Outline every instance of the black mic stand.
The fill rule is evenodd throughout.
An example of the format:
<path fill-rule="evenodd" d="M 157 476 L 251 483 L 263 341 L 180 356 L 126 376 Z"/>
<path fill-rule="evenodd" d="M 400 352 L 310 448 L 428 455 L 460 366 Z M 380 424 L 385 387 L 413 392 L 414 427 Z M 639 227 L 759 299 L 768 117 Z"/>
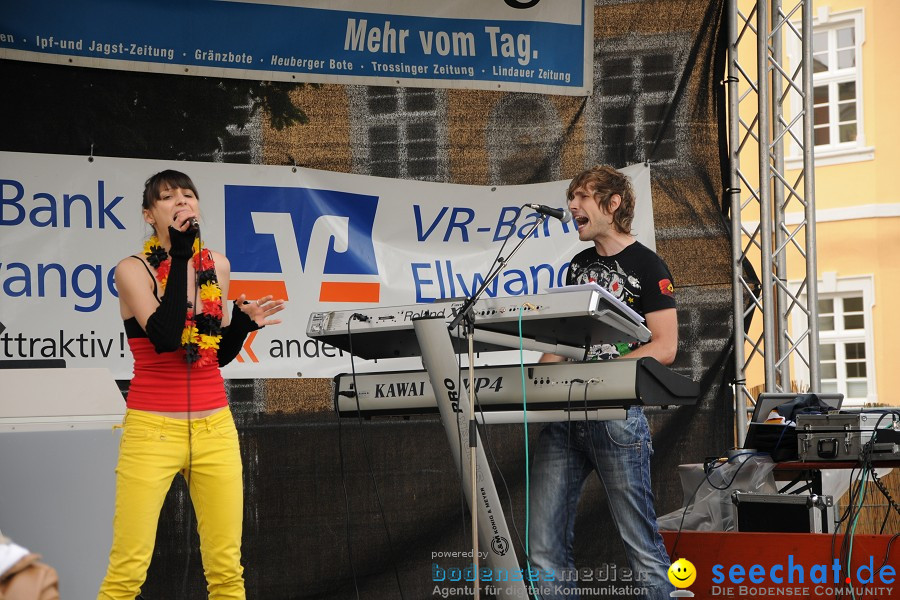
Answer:
<path fill-rule="evenodd" d="M 472 309 L 474 305 L 490 284 L 499 274 L 524 243 L 528 239 L 529 239 L 537 228 L 547 220 L 547 215 L 541 214 L 539 218 L 521 241 L 517 244 L 506 258 L 500 257 L 496 260 L 498 264 L 489 274 L 477 291 L 471 297 L 467 298 L 455 316 L 453 320 L 449 323 L 448 328 L 451 332 L 457 327 L 464 318 L 467 323 L 474 323 L 474 316 Z"/>
<path fill-rule="evenodd" d="M 464 321 L 463 332 L 468 342 L 469 400 L 469 433 L 470 479 L 472 504 L 470 508 L 473 551 L 472 555 L 474 571 L 473 587 L 475 600 L 480 599 L 477 512 L 474 502 L 477 497 L 476 451 L 477 447 L 477 421 L 475 417 L 474 360 L 474 342 L 475 322 L 474 305 L 490 284 L 499 274 L 525 242 L 549 216 L 542 214 L 530 230 L 505 258 L 498 256 L 495 266 L 478 290 L 465 301 L 448 326 L 450 334 Z"/>

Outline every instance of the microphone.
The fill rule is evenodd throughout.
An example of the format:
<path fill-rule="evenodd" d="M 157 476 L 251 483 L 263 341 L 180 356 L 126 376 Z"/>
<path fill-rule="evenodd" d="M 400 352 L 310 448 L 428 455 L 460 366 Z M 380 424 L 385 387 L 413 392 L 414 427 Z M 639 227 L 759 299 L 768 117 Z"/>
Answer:
<path fill-rule="evenodd" d="M 188 230 L 196 232 L 199 231 L 200 226 L 199 221 L 196 217 L 192 217 L 188 219 L 189 225 Z M 173 221 L 177 223 L 178 217 L 178 213 L 173 217 Z"/>
<path fill-rule="evenodd" d="M 567 209 L 559 209 L 540 204 L 526 204 L 525 206 L 532 209 L 538 213 L 558 219 L 563 223 L 568 223 L 572 218 L 571 212 Z"/>

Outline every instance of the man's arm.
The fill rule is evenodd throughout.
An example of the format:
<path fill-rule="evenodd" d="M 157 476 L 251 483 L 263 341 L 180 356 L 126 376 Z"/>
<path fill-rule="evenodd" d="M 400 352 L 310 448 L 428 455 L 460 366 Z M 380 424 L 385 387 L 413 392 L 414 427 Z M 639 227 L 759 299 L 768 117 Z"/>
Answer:
<path fill-rule="evenodd" d="M 664 365 L 670 365 L 674 360 L 677 352 L 678 334 L 677 314 L 675 307 L 651 312 L 645 316 L 647 328 L 651 331 L 651 340 L 626 355 L 625 358 L 652 357 Z M 541 357 L 539 362 L 544 363 L 565 361 L 566 358 L 558 355 L 545 353 Z"/>
<path fill-rule="evenodd" d="M 627 354 L 624 358 L 652 357 L 664 365 L 673 363 L 677 353 L 678 337 L 677 313 L 675 307 L 651 312 L 645 315 L 646 325 L 651 333 L 651 340 Z"/>
<path fill-rule="evenodd" d="M 563 362 L 567 360 L 565 357 L 555 354 L 544 353 L 539 360 L 540 363 L 544 363 Z"/>

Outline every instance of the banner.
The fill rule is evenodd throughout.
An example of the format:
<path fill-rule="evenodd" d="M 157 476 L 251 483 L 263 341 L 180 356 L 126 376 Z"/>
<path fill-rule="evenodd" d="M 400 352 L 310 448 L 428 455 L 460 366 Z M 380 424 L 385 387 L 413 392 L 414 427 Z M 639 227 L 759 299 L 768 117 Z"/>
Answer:
<path fill-rule="evenodd" d="M 142 251 L 143 242 L 152 232 L 140 213 L 143 182 L 152 174 L 170 167 L 188 173 L 200 193 L 201 236 L 210 248 L 225 252 L 231 264 L 230 299 L 242 293 L 253 299 L 269 294 L 288 300 L 281 325 L 266 327 L 249 338 L 237 360 L 223 370 L 227 378 L 295 377 L 330 377 L 349 368 L 348 354 L 305 336 L 309 313 L 358 307 L 412 305 L 471 295 L 484 278 L 508 235 L 507 254 L 539 218 L 525 203 L 564 207 L 568 181 L 505 187 L 469 186 L 379 178 L 288 167 L 176 162 L 13 153 L 0 153 L 0 311 L 0 360 L 63 360 L 68 367 L 108 367 L 117 379 L 131 378 L 131 359 L 119 312 L 113 272 L 118 261 Z M 527 240 L 486 293 L 490 296 L 533 294 L 564 285 L 568 260 L 587 244 L 579 241 L 575 225 L 550 218 Z M 638 200 L 634 223 L 637 239 L 654 248 L 649 166 L 636 165 L 623 170 L 633 178 Z M 421 368 L 419 359 L 393 359 L 390 363 L 356 360 L 358 370 Z M 518 361 L 518 352 L 502 361 L 497 352 L 483 358 L 496 363 Z"/>
<path fill-rule="evenodd" d="M 129 70 L 250 79 L 375 85 L 481 89 L 589 96 L 592 86 L 593 3 L 586 0 L 420 0 L 355 2 L 350 0 L 313 1 L 305 0 L 165 0 L 156 2 L 87 0 L 72 3 L 64 0 L 38 0 L 0 5 L 0 58 Z"/>

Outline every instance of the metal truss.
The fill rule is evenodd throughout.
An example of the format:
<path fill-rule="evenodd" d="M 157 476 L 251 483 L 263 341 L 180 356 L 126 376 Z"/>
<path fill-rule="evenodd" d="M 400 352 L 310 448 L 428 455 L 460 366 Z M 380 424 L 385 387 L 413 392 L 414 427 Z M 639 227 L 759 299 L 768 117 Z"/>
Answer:
<path fill-rule="evenodd" d="M 812 0 L 799 1 L 787 11 L 780 0 L 758 0 L 745 15 L 738 0 L 729 0 L 728 114 L 729 126 L 731 221 L 732 227 L 736 433 L 739 446 L 744 440 L 749 412 L 755 403 L 746 380 L 747 371 L 762 360 L 766 392 L 791 392 L 791 358 L 804 361 L 809 370 L 810 391 L 819 391 L 820 379 L 819 366 L 813 149 L 812 22 Z M 785 149 L 794 143 L 802 155 L 802 168 L 790 181 L 785 170 Z M 784 61 L 784 43 L 800 43 L 801 57 L 799 64 L 789 65 Z M 750 334 L 748 324 L 760 313 L 762 320 L 762 334 Z M 797 207 L 803 208 L 800 223 L 787 224 L 786 212 L 798 212 Z M 788 286 L 788 265 L 794 266 L 794 280 L 800 284 Z M 752 60 L 748 54 L 755 48 Z"/>

